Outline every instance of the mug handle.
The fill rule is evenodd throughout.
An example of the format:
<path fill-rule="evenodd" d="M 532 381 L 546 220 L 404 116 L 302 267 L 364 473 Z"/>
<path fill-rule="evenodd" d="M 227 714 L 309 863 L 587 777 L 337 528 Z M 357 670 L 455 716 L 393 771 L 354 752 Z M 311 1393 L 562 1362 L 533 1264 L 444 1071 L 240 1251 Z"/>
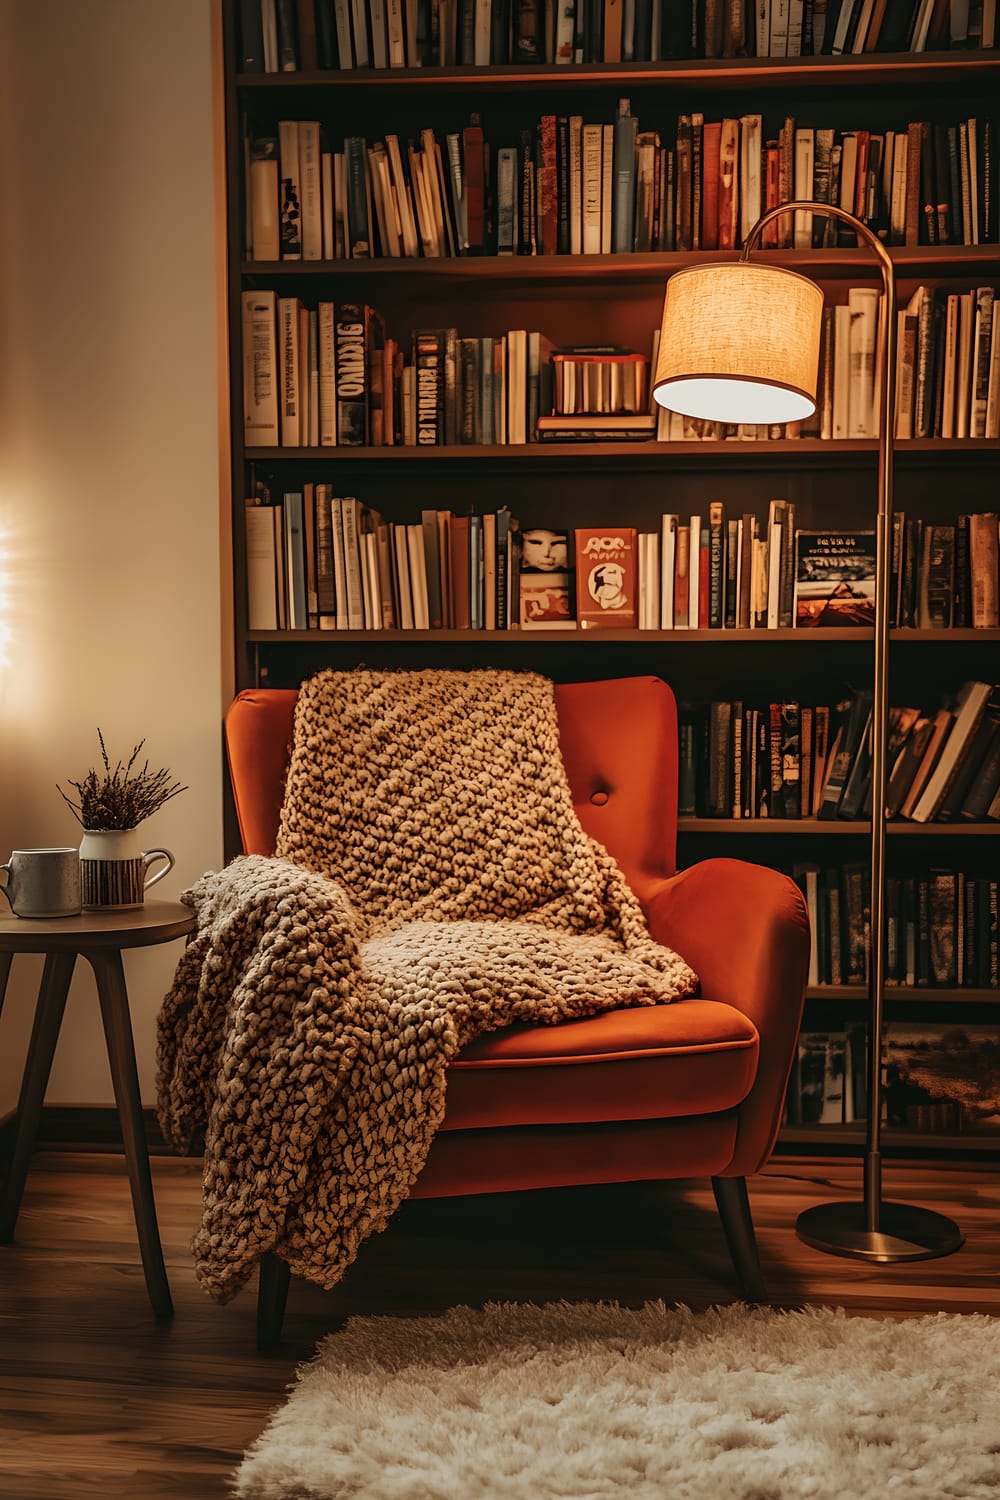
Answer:
<path fill-rule="evenodd" d="M 12 908 L 12 903 L 10 893 L 5 882 L 0 885 L 0 894 L 4 895 Z M 5 873 L 9 876 L 10 872 L 10 864 L 2 864 L 0 867 L 0 872 Z"/>
<path fill-rule="evenodd" d="M 147 870 L 152 862 L 161 858 L 167 861 L 163 868 L 145 880 L 143 889 L 147 890 L 168 874 L 174 868 L 175 858 L 170 851 L 163 849 L 157 849 L 149 851 L 145 851 L 142 856 Z"/>

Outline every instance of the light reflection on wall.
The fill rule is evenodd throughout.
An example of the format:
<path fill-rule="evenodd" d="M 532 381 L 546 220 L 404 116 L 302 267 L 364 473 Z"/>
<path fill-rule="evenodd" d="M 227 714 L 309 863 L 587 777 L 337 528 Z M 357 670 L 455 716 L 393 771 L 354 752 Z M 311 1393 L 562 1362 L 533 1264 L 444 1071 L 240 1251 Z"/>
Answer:
<path fill-rule="evenodd" d="M 6 530 L 0 529 L 0 671 L 5 671 L 9 664 L 13 641 L 12 608 L 12 595 L 13 591 L 11 550 Z"/>

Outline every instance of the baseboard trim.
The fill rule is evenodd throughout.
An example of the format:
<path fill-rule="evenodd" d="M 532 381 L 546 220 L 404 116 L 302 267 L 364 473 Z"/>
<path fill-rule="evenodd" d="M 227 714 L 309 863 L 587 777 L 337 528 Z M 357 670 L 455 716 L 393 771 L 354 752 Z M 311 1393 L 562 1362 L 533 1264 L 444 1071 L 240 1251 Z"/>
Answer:
<path fill-rule="evenodd" d="M 35 1145 L 35 1151 L 103 1153 L 122 1153 L 123 1141 L 117 1110 L 112 1106 L 56 1105 L 43 1108 Z M 148 1148 L 151 1155 L 174 1155 L 172 1148 L 167 1145 L 160 1130 L 155 1111 L 149 1108 L 142 1110 Z M 16 1116 L 12 1111 L 0 1121 L 0 1161 L 9 1162 L 13 1146 Z"/>

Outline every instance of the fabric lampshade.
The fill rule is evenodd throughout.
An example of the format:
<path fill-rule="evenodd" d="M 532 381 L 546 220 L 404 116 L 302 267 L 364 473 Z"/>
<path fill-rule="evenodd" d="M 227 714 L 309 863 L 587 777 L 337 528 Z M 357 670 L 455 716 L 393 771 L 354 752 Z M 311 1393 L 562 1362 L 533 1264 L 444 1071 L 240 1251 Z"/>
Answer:
<path fill-rule="evenodd" d="M 822 290 L 812 281 L 786 269 L 742 262 L 691 267 L 671 276 L 666 287 L 653 392 L 657 402 L 684 415 L 725 422 L 748 423 L 780 423 L 803 419 L 815 410 L 823 300 Z"/>

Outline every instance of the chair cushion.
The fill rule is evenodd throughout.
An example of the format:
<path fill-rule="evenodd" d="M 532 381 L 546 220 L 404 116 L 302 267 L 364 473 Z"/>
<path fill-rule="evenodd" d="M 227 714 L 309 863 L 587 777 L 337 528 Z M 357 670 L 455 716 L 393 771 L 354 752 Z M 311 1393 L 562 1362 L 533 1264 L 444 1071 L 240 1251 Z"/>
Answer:
<path fill-rule="evenodd" d="M 449 1068 L 444 1131 L 490 1127 L 656 1119 L 713 1113 L 735 1107 L 747 1096 L 756 1075 L 759 1045 L 757 1029 L 743 1014 L 727 1004 L 699 998 L 666 1005 L 622 1010 L 549 1026 L 515 1025 L 481 1036 L 465 1047 Z"/>

